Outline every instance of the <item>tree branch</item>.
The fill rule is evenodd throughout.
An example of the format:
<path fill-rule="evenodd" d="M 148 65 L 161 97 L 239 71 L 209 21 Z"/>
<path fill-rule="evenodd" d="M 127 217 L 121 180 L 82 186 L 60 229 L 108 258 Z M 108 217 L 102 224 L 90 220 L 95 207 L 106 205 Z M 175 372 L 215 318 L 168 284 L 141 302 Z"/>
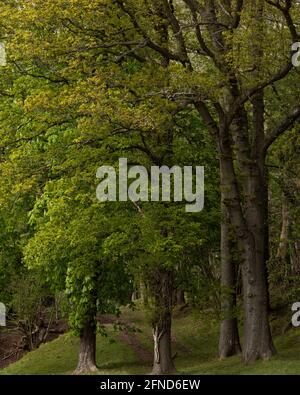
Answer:
<path fill-rule="evenodd" d="M 286 117 L 270 134 L 266 136 L 265 141 L 264 148 L 264 152 L 266 153 L 268 149 L 277 139 L 279 137 L 286 131 L 292 128 L 296 122 L 300 119 L 300 106 L 298 106 L 289 114 Z"/>

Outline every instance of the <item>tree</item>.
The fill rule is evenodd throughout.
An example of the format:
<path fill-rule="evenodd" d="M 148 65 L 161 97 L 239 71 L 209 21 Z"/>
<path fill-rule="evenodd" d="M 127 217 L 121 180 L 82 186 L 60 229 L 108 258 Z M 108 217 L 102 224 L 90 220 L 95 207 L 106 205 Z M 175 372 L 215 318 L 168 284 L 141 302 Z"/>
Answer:
<path fill-rule="evenodd" d="M 270 357 L 274 352 L 268 317 L 269 301 L 266 263 L 269 257 L 267 192 L 268 180 L 265 162 L 269 149 L 279 136 L 293 127 L 300 117 L 300 107 L 294 104 L 295 94 L 290 88 L 298 81 L 298 75 L 291 61 L 290 45 L 299 38 L 294 20 L 299 14 L 299 4 L 291 1 L 278 2 L 265 0 L 247 1 L 182 0 L 170 1 L 96 1 L 91 4 L 84 0 L 68 3 L 57 0 L 31 3 L 19 8 L 13 23 L 15 35 L 10 45 L 17 53 L 13 60 L 22 73 L 47 81 L 51 88 L 30 99 L 29 104 L 44 121 L 55 113 L 55 123 L 69 121 L 80 125 L 86 133 L 78 137 L 78 144 L 96 146 L 108 135 L 115 138 L 113 147 L 140 150 L 152 157 L 152 163 L 170 160 L 165 148 L 171 145 L 172 133 L 166 133 L 174 116 L 192 109 L 197 111 L 200 123 L 209 130 L 218 150 L 221 173 L 223 218 L 230 218 L 230 224 L 238 250 L 243 282 L 244 324 L 243 358 L 247 362 Z M 222 283 L 233 290 L 234 280 L 232 262 L 223 248 L 222 255 Z M 236 324 L 231 322 L 229 330 L 222 326 L 228 332 L 222 337 L 233 344 L 236 337 Z M 117 142 L 116 135 L 126 133 L 134 137 L 133 143 Z M 226 220 L 223 229 L 223 247 L 228 249 Z M 223 304 L 226 313 L 234 308 L 233 298 Z M 284 92 L 284 106 L 277 101 L 277 91 Z M 92 128 L 101 128 L 102 134 L 91 132 Z M 159 236 L 170 236 L 161 228 Z M 104 147 L 111 150 L 111 139 Z M 190 135 L 191 140 L 198 139 L 199 135 Z M 31 51 L 33 45 L 36 51 L 34 57 Z M 159 147 L 153 152 L 153 143 Z M 41 116 L 41 107 L 46 111 Z"/>
<path fill-rule="evenodd" d="M 221 171 L 224 186 L 223 203 L 227 208 L 236 234 L 243 274 L 244 318 L 244 333 L 243 356 L 246 362 L 270 357 L 274 352 L 268 319 L 268 291 L 266 274 L 267 246 L 266 224 L 267 220 L 267 184 L 265 160 L 269 148 L 278 137 L 293 126 L 300 116 L 300 108 L 286 99 L 288 115 L 281 114 L 281 119 L 265 112 L 271 97 L 269 90 L 272 85 L 283 83 L 290 78 L 297 78 L 291 61 L 290 50 L 292 42 L 297 41 L 298 37 L 293 19 L 295 13 L 299 13 L 299 5 L 286 0 L 284 5 L 270 1 L 243 2 L 187 1 L 164 1 L 159 5 L 155 1 L 145 4 L 121 0 L 116 2 L 120 14 L 127 17 L 128 23 L 135 32 L 136 42 L 148 47 L 153 56 L 143 57 L 143 50 L 131 46 L 132 52 L 137 53 L 145 62 L 154 61 L 159 62 L 162 68 L 168 67 L 170 71 L 176 70 L 177 86 L 165 93 L 169 97 L 187 101 L 194 106 L 214 137 L 219 149 Z M 117 48 L 124 39 L 124 35 L 117 27 L 110 45 Z M 276 40 L 277 27 L 267 21 L 270 15 L 281 24 L 281 40 Z M 168 41 L 161 42 L 158 37 L 168 35 Z M 276 62 L 273 57 L 275 47 L 277 52 Z M 268 45 L 268 40 L 272 40 L 272 50 Z M 118 44 L 114 43 L 115 37 L 119 37 Z M 188 90 L 182 83 L 188 83 Z M 282 51 L 283 40 L 286 46 Z M 164 21 L 157 25 L 157 20 Z"/>
<path fill-rule="evenodd" d="M 238 329 L 237 308 L 237 293 L 238 271 L 239 266 L 234 257 L 236 249 L 235 246 L 233 232 L 230 226 L 230 219 L 228 210 L 222 201 L 222 212 L 224 217 L 221 220 L 221 244 L 220 248 L 221 252 L 221 290 L 222 294 L 221 301 L 221 311 L 224 316 L 222 317 L 219 344 L 219 353 L 220 359 L 224 359 L 230 356 L 238 354 L 241 352 L 241 348 Z"/>
<path fill-rule="evenodd" d="M 44 193 L 38 201 L 31 215 L 31 220 L 35 227 L 35 234 L 25 247 L 24 258 L 29 267 L 39 267 L 44 273 L 44 277 L 52 288 L 56 290 L 65 290 L 70 303 L 70 309 L 69 320 L 72 328 L 80 337 L 79 359 L 76 374 L 96 370 L 96 320 L 97 314 L 118 313 L 120 304 L 130 304 L 131 285 L 125 270 L 124 262 L 120 260 L 109 260 L 105 258 L 102 245 L 112 232 L 108 212 L 104 212 L 84 178 L 78 176 L 67 180 L 62 178 L 54 182 L 50 182 L 46 185 Z"/>

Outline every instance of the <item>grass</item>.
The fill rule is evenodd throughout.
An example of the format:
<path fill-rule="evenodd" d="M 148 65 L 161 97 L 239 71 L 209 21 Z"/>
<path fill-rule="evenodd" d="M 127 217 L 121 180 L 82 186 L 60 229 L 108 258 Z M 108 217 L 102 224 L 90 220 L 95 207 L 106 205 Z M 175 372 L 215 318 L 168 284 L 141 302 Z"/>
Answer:
<path fill-rule="evenodd" d="M 293 329 L 282 335 L 275 338 L 278 354 L 269 361 L 259 361 L 253 364 L 245 366 L 241 361 L 240 357 L 233 357 L 221 362 L 217 357 L 218 325 L 212 321 L 205 324 L 196 314 L 190 312 L 189 314 L 175 318 L 173 326 L 175 363 L 179 372 L 185 374 L 258 374 L 262 375 L 271 374 L 300 374 L 300 330 Z M 36 375 L 71 374 L 76 367 L 78 347 L 78 339 L 68 333 L 51 342 L 43 345 L 39 349 L 27 354 L 19 361 L 2 370 L 0 374 L 10 375 L 31 374 Z M 109 337 L 97 337 L 97 361 L 99 368 L 99 374 L 148 374 L 151 369 L 151 363 L 147 364 L 141 362 L 135 352 L 130 345 L 120 339 L 119 335 L 109 326 L 108 331 Z M 143 348 L 151 350 L 151 332 L 141 312 L 133 312 L 125 311 L 123 318 L 132 323 L 142 331 L 136 334 Z"/>
<path fill-rule="evenodd" d="M 68 333 L 69 334 L 62 335 L 54 341 L 41 345 L 39 349 L 28 353 L 21 359 L 15 363 L 0 371 L 0 375 L 57 375 L 72 374 L 76 366 L 78 356 L 79 342 L 78 338 Z M 118 337 L 111 329 L 109 337 L 98 336 L 97 341 L 97 361 L 99 368 L 99 374 L 134 374 L 140 371 L 140 364 L 136 359 L 133 351 L 128 345 L 118 339 Z"/>

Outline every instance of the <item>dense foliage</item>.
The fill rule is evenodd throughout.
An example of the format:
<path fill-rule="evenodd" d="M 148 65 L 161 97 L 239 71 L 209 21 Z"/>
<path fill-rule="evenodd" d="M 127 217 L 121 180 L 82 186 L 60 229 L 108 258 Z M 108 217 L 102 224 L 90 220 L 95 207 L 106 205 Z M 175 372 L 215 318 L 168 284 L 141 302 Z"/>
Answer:
<path fill-rule="evenodd" d="M 172 311 L 176 303 L 185 303 L 214 314 L 221 321 L 220 356 L 224 358 L 240 351 L 237 321 L 244 322 L 243 358 L 246 362 L 271 356 L 274 352 L 268 317 L 269 311 L 288 307 L 298 298 L 300 263 L 299 227 L 299 70 L 291 64 L 291 44 L 299 39 L 296 21 L 300 16 L 300 6 L 296 1 L 240 0 L 226 1 L 179 0 L 169 1 L 49 0 L 21 1 L 7 0 L 0 4 L 0 36 L 6 47 L 7 65 L 1 67 L 0 82 L 0 299 L 9 306 L 11 315 L 19 322 L 38 322 L 33 313 L 40 304 L 46 309 L 62 293 L 67 296 L 66 309 L 70 326 L 82 339 L 77 372 L 95 369 L 95 339 L 96 317 L 104 313 L 118 314 L 123 306 L 135 307 L 132 294 L 142 296 L 153 329 L 154 347 L 154 373 L 168 373 L 174 369 L 170 347 Z M 158 166 L 205 166 L 205 208 L 200 213 L 186 213 L 182 202 L 99 202 L 96 197 L 97 169 L 104 164 L 118 168 L 119 158 L 127 158 L 129 165 Z M 19 301 L 28 297 L 28 311 Z M 35 294 L 29 294 L 34 281 L 36 285 Z M 99 330 L 105 334 L 100 321 Z"/>

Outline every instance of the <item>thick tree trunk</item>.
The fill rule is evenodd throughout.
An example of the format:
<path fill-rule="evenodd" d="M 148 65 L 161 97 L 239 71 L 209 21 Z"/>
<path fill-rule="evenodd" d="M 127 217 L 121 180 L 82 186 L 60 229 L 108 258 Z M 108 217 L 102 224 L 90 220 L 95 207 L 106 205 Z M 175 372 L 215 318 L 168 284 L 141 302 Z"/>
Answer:
<path fill-rule="evenodd" d="M 167 316 L 163 320 L 164 322 L 153 327 L 154 353 L 154 358 L 152 374 L 157 375 L 171 374 L 175 372 L 175 367 L 173 363 L 171 352 L 171 321 Z"/>
<path fill-rule="evenodd" d="M 94 315 L 90 317 L 81 331 L 80 336 L 80 343 L 79 358 L 77 367 L 74 373 L 76 374 L 80 374 L 89 372 L 93 372 L 97 370 L 96 361 L 96 327 Z"/>
<path fill-rule="evenodd" d="M 276 352 L 272 340 L 268 317 L 268 294 L 266 277 L 265 264 L 263 257 L 263 253 L 258 247 L 255 252 L 255 257 L 250 256 L 254 254 L 249 254 L 246 261 L 243 265 L 243 284 L 244 306 L 244 331 L 243 354 L 243 358 L 245 362 L 252 362 L 258 359 L 268 359 Z M 257 237 L 255 237 L 257 243 Z"/>
<path fill-rule="evenodd" d="M 221 164 L 227 194 L 225 203 L 230 215 L 232 224 L 236 227 L 237 240 L 242 269 L 244 312 L 244 329 L 243 358 L 245 362 L 251 362 L 260 358 L 269 358 L 275 351 L 272 340 L 268 318 L 269 304 L 267 269 L 268 249 L 267 184 L 265 170 L 265 155 L 264 146 L 265 142 L 264 127 L 264 91 L 259 91 L 252 97 L 253 117 L 249 117 L 243 105 L 235 112 L 231 124 L 227 124 L 226 115 L 222 117 L 221 128 L 219 136 L 219 144 L 221 159 Z M 264 13 L 264 0 L 258 0 L 253 3 L 254 22 L 257 22 L 256 37 L 264 36 L 263 26 L 260 22 Z M 238 100 L 240 93 L 237 81 L 233 78 L 232 91 L 224 97 L 225 108 L 229 113 L 232 108 L 232 104 Z M 254 39 L 252 51 L 253 65 L 259 77 L 263 53 L 258 41 Z M 237 169 L 233 166 L 236 159 Z M 251 118 L 252 126 L 248 125 Z"/>
<path fill-rule="evenodd" d="M 219 356 L 221 360 L 222 360 L 234 355 L 240 354 L 242 351 L 240 344 L 238 329 L 237 320 L 236 318 L 223 319 L 221 326 L 221 330 L 219 344 Z"/>
<path fill-rule="evenodd" d="M 268 242 L 267 237 L 267 212 L 266 197 L 267 185 L 265 171 L 265 165 L 266 145 L 264 125 L 264 90 L 257 90 L 256 94 L 251 97 L 252 111 L 248 111 L 244 104 L 238 105 L 243 102 L 244 93 L 240 92 L 240 84 L 234 74 L 229 72 L 230 88 L 224 88 L 219 102 L 215 107 L 219 116 L 219 124 L 216 123 L 205 104 L 200 101 L 195 103 L 196 108 L 218 144 L 222 174 L 226 195 L 224 202 L 230 216 L 230 221 L 234 228 L 242 271 L 244 311 L 244 333 L 243 356 L 245 362 L 250 362 L 260 358 L 267 358 L 275 352 L 272 340 L 268 318 L 269 299 L 268 294 L 267 271 Z M 253 4 L 253 23 L 257 23 L 256 37 L 263 38 L 265 34 L 262 23 L 264 12 L 264 0 L 256 0 Z M 253 66 L 258 78 L 261 78 L 263 53 L 260 44 L 261 40 L 254 39 L 252 52 Z M 222 38 L 215 35 L 216 48 L 223 52 Z"/>
<path fill-rule="evenodd" d="M 175 373 L 176 370 L 173 362 L 171 350 L 171 321 L 173 285 L 173 278 L 172 273 L 164 269 L 157 271 L 155 282 L 155 318 L 153 324 L 154 357 L 152 375 L 162 375 Z"/>
<path fill-rule="evenodd" d="M 221 154 L 221 168 L 224 185 L 227 191 L 225 203 L 230 215 L 232 225 L 235 227 L 240 259 L 242 267 L 244 311 L 244 329 L 243 358 L 245 362 L 251 362 L 261 358 L 265 359 L 270 357 L 275 351 L 271 335 L 268 318 L 268 293 L 266 273 L 265 248 L 265 224 L 266 218 L 264 197 L 264 175 L 262 171 L 263 166 L 255 161 L 251 161 L 251 168 L 244 150 L 240 151 L 239 164 L 246 163 L 245 167 L 240 167 L 243 172 L 244 197 L 245 203 L 241 197 L 233 164 L 230 142 L 225 138 L 221 142 L 220 146 Z"/>
<path fill-rule="evenodd" d="M 248 192 L 246 210 L 246 215 L 249 232 L 253 235 L 254 246 L 254 254 L 249 252 L 246 256 L 246 261 L 243 268 L 243 282 L 244 304 L 245 317 L 244 328 L 244 334 L 243 355 L 245 362 L 251 362 L 260 359 L 268 359 L 275 353 L 275 349 L 272 339 L 268 316 L 269 310 L 269 298 L 267 272 L 266 252 L 266 227 L 267 219 L 266 206 L 265 202 L 267 198 L 266 193 L 266 180 L 264 172 L 264 158 L 258 156 L 255 164 L 253 165 L 251 175 L 248 181 Z"/>
<path fill-rule="evenodd" d="M 219 348 L 219 356 L 221 360 L 231 356 L 241 353 L 241 349 L 239 337 L 237 317 L 236 316 L 236 293 L 237 273 L 232 254 L 232 244 L 230 234 L 228 214 L 226 208 L 222 202 L 222 207 L 223 215 L 221 227 L 221 286 L 222 290 L 221 301 L 221 310 L 222 320 L 220 329 Z"/>
<path fill-rule="evenodd" d="M 263 257 L 263 252 L 258 247 L 255 251 L 255 257 L 251 254 L 249 254 L 246 261 L 243 265 L 243 284 L 244 306 L 244 330 L 243 357 L 245 362 L 252 362 L 258 359 L 267 359 L 272 356 L 275 352 L 274 346 L 272 340 L 268 317 L 268 294 L 266 277 L 265 264 Z M 257 243 L 259 238 L 255 237 Z M 248 243 L 248 239 L 244 242 Z"/>
<path fill-rule="evenodd" d="M 248 230 L 253 238 L 255 254 L 247 254 L 243 272 L 244 309 L 245 313 L 243 355 L 245 362 L 251 362 L 260 359 L 268 359 L 276 352 L 272 339 L 268 316 L 270 307 L 268 281 L 267 261 L 269 257 L 268 222 L 268 188 L 265 161 L 265 153 L 263 152 L 264 140 L 264 97 L 262 92 L 254 96 L 252 100 L 253 110 L 253 125 L 255 133 L 255 140 L 251 147 L 249 162 L 243 169 L 246 169 L 247 179 L 244 183 L 245 203 L 245 213 Z M 248 158 L 241 155 L 241 160 L 247 161 Z M 258 0 L 263 10 L 262 1 Z"/>

